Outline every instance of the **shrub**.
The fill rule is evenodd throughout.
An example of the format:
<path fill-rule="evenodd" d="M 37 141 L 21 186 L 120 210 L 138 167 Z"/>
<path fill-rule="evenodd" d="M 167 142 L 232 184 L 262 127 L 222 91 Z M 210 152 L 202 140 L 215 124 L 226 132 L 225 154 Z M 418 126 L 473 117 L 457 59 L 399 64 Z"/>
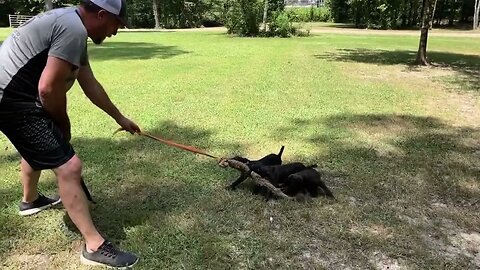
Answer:
<path fill-rule="evenodd" d="M 330 20 L 330 10 L 326 7 L 315 7 L 299 7 L 287 8 L 286 11 L 289 17 L 292 22 L 326 22 Z"/>
<path fill-rule="evenodd" d="M 261 21 L 263 8 L 262 3 L 264 2 L 257 0 L 235 0 L 230 2 L 227 8 L 225 23 L 228 33 L 233 34 L 237 34 L 243 36 L 256 36 L 259 32 L 259 28 Z"/>
<path fill-rule="evenodd" d="M 293 25 L 288 16 L 286 12 L 280 12 L 273 17 L 275 17 L 271 23 L 270 26 L 270 32 L 275 36 L 286 37 L 290 37 L 291 35 L 295 35 L 296 31 L 296 29 Z"/>

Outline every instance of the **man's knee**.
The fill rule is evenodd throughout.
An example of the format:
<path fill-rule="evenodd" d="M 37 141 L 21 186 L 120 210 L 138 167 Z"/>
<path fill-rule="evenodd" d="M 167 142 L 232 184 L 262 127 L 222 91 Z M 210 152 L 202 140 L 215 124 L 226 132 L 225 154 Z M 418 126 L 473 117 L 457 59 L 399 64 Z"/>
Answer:
<path fill-rule="evenodd" d="M 55 169 L 54 170 L 54 171 L 57 176 L 59 181 L 80 181 L 81 174 L 82 170 L 82 161 L 76 156 L 78 155 L 74 155 L 71 159 L 61 166 Z"/>

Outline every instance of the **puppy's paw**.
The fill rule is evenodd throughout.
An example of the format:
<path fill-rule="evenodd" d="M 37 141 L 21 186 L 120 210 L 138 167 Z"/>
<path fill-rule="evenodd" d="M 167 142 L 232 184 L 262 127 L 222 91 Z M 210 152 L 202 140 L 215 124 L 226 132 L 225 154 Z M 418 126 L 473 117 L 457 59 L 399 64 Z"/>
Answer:
<path fill-rule="evenodd" d="M 221 158 L 218 163 L 219 166 L 224 168 L 229 167 L 229 164 L 227 159 L 225 158 Z"/>

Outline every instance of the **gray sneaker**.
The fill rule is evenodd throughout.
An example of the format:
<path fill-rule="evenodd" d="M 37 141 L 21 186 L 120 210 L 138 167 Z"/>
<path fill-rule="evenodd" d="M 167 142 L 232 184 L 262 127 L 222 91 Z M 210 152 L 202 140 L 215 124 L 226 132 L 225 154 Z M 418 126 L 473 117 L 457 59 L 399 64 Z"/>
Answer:
<path fill-rule="evenodd" d="M 87 252 L 85 244 L 82 250 L 80 259 L 82 264 L 93 266 L 105 266 L 109 268 L 123 269 L 127 269 L 133 267 L 138 261 L 138 257 L 130 253 L 124 252 L 114 247 L 112 243 L 105 240 L 105 241 L 95 252 L 91 253 Z"/>
<path fill-rule="evenodd" d="M 43 210 L 54 206 L 62 202 L 59 196 L 56 196 L 52 198 L 47 197 L 40 193 L 39 192 L 39 197 L 34 201 L 29 203 L 21 202 L 19 206 L 19 214 L 23 216 L 32 215 L 39 212 Z"/>

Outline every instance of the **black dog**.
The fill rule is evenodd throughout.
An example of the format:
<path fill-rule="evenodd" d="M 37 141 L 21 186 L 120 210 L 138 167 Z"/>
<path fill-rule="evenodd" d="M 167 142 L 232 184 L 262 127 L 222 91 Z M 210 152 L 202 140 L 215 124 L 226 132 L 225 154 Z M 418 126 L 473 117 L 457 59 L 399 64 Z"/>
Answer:
<path fill-rule="evenodd" d="M 90 193 L 88 188 L 85 183 L 83 176 L 81 176 L 81 186 L 85 194 L 87 199 L 91 202 L 95 204 L 97 203 L 93 200 L 93 199 Z"/>
<path fill-rule="evenodd" d="M 285 183 L 289 175 L 299 172 L 308 168 L 312 168 L 318 165 L 305 166 L 303 163 L 297 162 L 287 164 L 282 165 L 266 166 L 261 166 L 257 172 L 260 176 L 269 180 L 271 184 L 277 187 Z"/>
<path fill-rule="evenodd" d="M 335 199 L 334 195 L 332 193 L 326 185 L 321 179 L 320 173 L 316 170 L 312 168 L 307 168 L 307 169 L 297 172 L 288 176 L 282 188 L 283 188 L 286 194 L 290 196 L 294 196 L 300 193 L 308 194 L 312 197 L 319 197 L 319 187 L 323 194 L 330 198 Z"/>
<path fill-rule="evenodd" d="M 287 180 L 288 180 L 288 176 L 296 173 L 306 169 L 316 167 L 317 165 L 306 166 L 302 163 L 298 162 L 289 163 L 289 164 L 269 166 L 264 166 L 260 167 L 257 173 L 262 177 L 266 179 L 273 185 L 278 188 L 284 186 Z M 272 197 L 273 193 L 267 188 L 262 186 L 258 186 L 254 191 L 255 194 L 261 193 L 267 201 Z"/>
<path fill-rule="evenodd" d="M 250 171 L 248 172 L 242 172 L 242 173 L 237 180 L 232 183 L 228 188 L 232 190 L 233 190 L 249 176 L 251 171 L 258 173 L 260 168 L 263 166 L 279 165 L 283 163 L 281 157 L 283 153 L 284 147 L 285 146 L 282 146 L 278 154 L 270 154 L 258 160 L 251 161 L 249 159 L 237 156 L 231 159 L 233 159 L 239 161 L 246 164 L 248 167 Z"/>

